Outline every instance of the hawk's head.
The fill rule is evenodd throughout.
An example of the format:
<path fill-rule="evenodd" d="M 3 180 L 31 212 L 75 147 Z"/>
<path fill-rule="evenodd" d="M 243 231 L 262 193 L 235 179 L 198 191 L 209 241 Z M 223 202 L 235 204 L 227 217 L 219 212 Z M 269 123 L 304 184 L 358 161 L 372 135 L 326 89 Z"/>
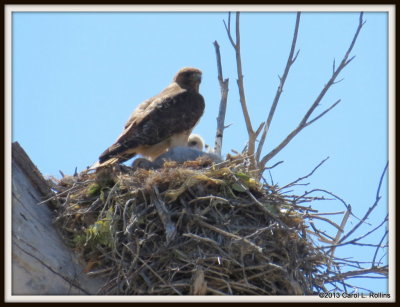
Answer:
<path fill-rule="evenodd" d="M 191 134 L 188 139 L 188 141 L 187 146 L 191 148 L 198 149 L 199 151 L 203 151 L 204 143 L 204 141 L 200 135 L 195 134 Z"/>
<path fill-rule="evenodd" d="M 181 87 L 188 90 L 192 90 L 197 92 L 199 91 L 199 87 L 201 80 L 202 73 L 199 69 L 187 67 L 180 69 L 174 78 L 174 82 L 175 82 Z"/>

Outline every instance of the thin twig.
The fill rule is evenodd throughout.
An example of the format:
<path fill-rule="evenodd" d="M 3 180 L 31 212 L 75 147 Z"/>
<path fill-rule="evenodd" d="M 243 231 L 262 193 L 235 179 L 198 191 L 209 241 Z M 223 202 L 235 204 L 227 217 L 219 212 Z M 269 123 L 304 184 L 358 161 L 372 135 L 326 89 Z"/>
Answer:
<path fill-rule="evenodd" d="M 266 155 L 262 158 L 259 164 L 261 169 L 263 169 L 268 161 L 270 160 L 279 152 L 301 131 L 306 127 L 320 118 L 324 115 L 340 102 L 340 99 L 319 115 L 313 119 L 309 121 L 309 118 L 323 99 L 325 95 L 334 83 L 336 79 L 341 72 L 351 61 L 354 57 L 348 59 L 349 55 L 352 50 L 364 23 L 362 16 L 363 16 L 363 13 L 360 13 L 359 23 L 356 31 L 354 35 L 351 43 L 347 51 L 340 64 L 337 68 L 333 73 L 331 77 L 322 90 L 302 119 L 296 128 L 290 133 L 286 137 L 283 141 Z"/>
<path fill-rule="evenodd" d="M 269 167 L 265 167 L 264 170 L 266 170 L 266 169 L 270 170 L 274 168 L 280 164 L 284 162 L 285 161 L 280 161 L 278 162 L 273 165 Z"/>
<path fill-rule="evenodd" d="M 59 198 L 60 196 L 70 192 L 75 189 L 80 187 L 81 186 L 90 182 L 94 182 L 96 180 L 86 180 L 88 181 L 80 182 L 75 182 L 72 187 L 66 190 L 56 194 L 53 196 L 41 202 L 37 203 L 37 205 L 40 205 L 55 199 Z"/>
<path fill-rule="evenodd" d="M 387 235 L 388 234 L 388 230 L 386 230 L 379 243 L 377 248 L 376 248 L 372 262 L 372 267 L 376 266 L 375 265 L 375 261 L 377 256 L 378 251 L 381 247 L 381 245 L 383 241 Z"/>
<path fill-rule="evenodd" d="M 347 238 L 363 224 L 373 210 L 375 209 L 379 202 L 381 198 L 380 194 L 379 196 L 380 191 L 384 176 L 386 172 L 388 165 L 388 161 L 382 173 L 379 183 L 377 191 L 376 198 L 374 203 L 368 210 L 362 219 L 352 228 L 340 241 L 340 243 L 344 241 Z"/>
<path fill-rule="evenodd" d="M 292 201 L 296 202 L 300 199 L 305 197 L 305 196 L 315 192 L 323 192 L 328 194 L 334 197 L 344 204 L 344 205 L 346 208 L 347 209 L 349 205 L 341 198 L 333 193 L 323 189 L 314 189 L 310 191 L 306 191 L 303 195 L 299 196 Z M 353 213 L 352 216 L 354 216 Z"/>
<path fill-rule="evenodd" d="M 151 266 L 146 263 L 148 262 L 144 260 L 139 257 L 138 258 L 142 263 L 142 264 L 150 270 L 154 275 L 158 279 L 165 285 L 175 291 L 177 294 L 181 295 L 183 294 L 172 285 L 163 279 Z"/>
<path fill-rule="evenodd" d="M 299 178 L 292 182 L 278 189 L 278 191 L 280 191 L 286 188 L 290 187 L 294 185 L 300 181 L 301 181 L 311 176 L 328 158 L 329 160 L 329 156 L 323 160 L 308 174 L 304 176 Z"/>
<path fill-rule="evenodd" d="M 349 205 L 347 210 L 346 213 L 345 213 L 340 226 L 340 230 L 339 228 L 338 231 L 334 240 L 334 244 L 337 244 L 339 241 L 341 235 L 343 234 L 345 226 L 349 217 L 351 213 L 351 206 Z M 334 253 L 336 249 L 336 247 L 332 247 L 330 254 L 332 259 L 334 257 Z"/>
<path fill-rule="evenodd" d="M 320 114 L 311 120 L 307 122 L 306 126 L 309 126 L 310 125 L 317 120 L 323 116 L 336 106 L 338 104 L 342 101 L 340 99 L 338 100 L 328 108 Z"/>
<path fill-rule="evenodd" d="M 317 219 L 322 220 L 330 224 L 335 227 L 335 228 L 339 230 L 341 229 L 339 225 L 327 218 L 321 217 L 322 216 L 317 216 L 312 214 L 308 214 L 308 213 L 304 215 L 304 219 L 305 218 Z"/>
<path fill-rule="evenodd" d="M 344 279 L 352 278 L 356 277 L 358 278 L 362 277 L 362 275 L 374 273 L 379 274 L 383 274 L 381 275 L 387 276 L 388 272 L 387 273 L 388 268 L 386 267 L 372 267 L 374 268 L 370 268 L 352 271 L 347 272 L 339 274 L 337 274 L 334 276 L 330 277 L 326 277 L 326 278 L 325 282 L 338 281 Z M 373 278 L 370 276 L 368 276 L 368 278 Z"/>
<path fill-rule="evenodd" d="M 256 160 L 259 161 L 262 149 L 272 121 L 274 114 L 282 92 L 283 92 L 283 88 L 292 65 L 295 61 L 298 55 L 299 49 L 294 57 L 294 53 L 296 48 L 296 43 L 298 35 L 298 31 L 300 22 L 300 12 L 297 12 L 296 19 L 295 28 L 290 51 L 286 65 L 283 75 L 278 79 L 280 79 L 278 87 L 266 121 L 260 141 L 258 145 L 256 156 Z"/>
<path fill-rule="evenodd" d="M 388 216 L 387 214 L 385 218 L 378 226 L 375 227 L 375 228 L 368 232 L 364 234 L 357 238 L 353 239 L 350 241 L 345 242 L 344 244 L 347 244 L 356 242 L 366 237 L 378 229 L 387 222 Z"/>
<path fill-rule="evenodd" d="M 236 45 L 231 35 L 231 31 L 230 27 L 231 23 L 231 12 L 229 12 L 228 15 L 228 26 L 225 22 L 225 20 L 223 20 L 224 25 L 227 32 L 227 34 L 231 44 L 232 44 L 233 48 L 236 48 Z"/>
<path fill-rule="evenodd" d="M 209 228 L 209 229 L 221 234 L 226 237 L 228 237 L 238 241 L 246 243 L 252 250 L 256 251 L 261 254 L 263 249 L 252 242 L 243 237 L 230 233 L 219 228 L 209 224 L 201 220 L 197 220 L 198 224 L 205 227 Z"/>

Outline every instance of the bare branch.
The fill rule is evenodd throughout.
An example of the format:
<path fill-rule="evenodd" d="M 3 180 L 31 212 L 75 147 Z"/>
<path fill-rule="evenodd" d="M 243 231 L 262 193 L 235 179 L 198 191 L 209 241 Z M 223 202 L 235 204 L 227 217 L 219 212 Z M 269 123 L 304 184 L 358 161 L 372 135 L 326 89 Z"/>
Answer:
<path fill-rule="evenodd" d="M 334 222 L 329 219 L 330 218 L 325 218 L 317 215 L 309 214 L 308 213 L 304 215 L 305 218 L 309 218 L 322 220 L 330 224 L 336 228 L 336 229 L 341 230 L 340 226 Z"/>
<path fill-rule="evenodd" d="M 278 103 L 287 77 L 289 73 L 290 69 L 292 65 L 295 61 L 299 53 L 299 49 L 294 57 L 293 57 L 296 46 L 297 39 L 300 20 L 300 12 L 297 13 L 295 28 L 290 51 L 284 72 L 282 77 L 279 76 L 280 82 L 277 89 L 275 96 L 267 118 L 266 124 L 264 127 L 263 133 L 259 142 L 256 155 L 256 160 L 259 161 L 262 149 L 268 132 Z"/>
<path fill-rule="evenodd" d="M 375 263 L 378 251 L 379 250 L 381 245 L 383 241 L 387 235 L 388 233 L 388 231 L 387 228 L 384 234 L 379 243 L 378 247 L 376 248 L 372 262 L 372 267 L 376 266 L 375 265 Z"/>
<path fill-rule="evenodd" d="M 312 227 L 315 232 L 315 234 L 320 238 L 324 238 L 322 239 L 328 243 L 328 242 L 332 242 L 334 239 L 334 238 L 325 232 L 321 230 L 317 229 L 317 228 L 311 220 L 309 223 L 311 227 Z M 324 235 L 327 239 L 328 238 L 327 240 L 320 235 Z"/>
<path fill-rule="evenodd" d="M 296 54 L 291 62 L 292 65 L 296 60 L 299 54 L 300 50 L 299 48 L 296 53 Z"/>
<path fill-rule="evenodd" d="M 276 163 L 272 166 L 270 167 L 265 168 L 268 169 L 269 169 L 269 170 L 274 168 L 280 164 L 284 162 L 285 161 L 280 161 Z"/>
<path fill-rule="evenodd" d="M 251 168 L 256 168 L 256 162 L 254 154 L 255 152 L 255 142 L 257 136 L 253 129 L 250 117 L 247 106 L 245 95 L 243 78 L 241 58 L 240 43 L 240 12 L 236 12 L 236 21 L 235 25 L 236 41 L 233 41 L 230 30 L 230 13 L 228 19 L 228 26 L 224 22 L 228 35 L 229 39 L 231 43 L 234 48 L 236 57 L 237 77 L 237 82 L 242 110 L 249 138 L 247 148 L 247 153 L 250 158 Z"/>
<path fill-rule="evenodd" d="M 384 267 L 376 267 L 365 269 L 358 270 L 346 272 L 341 274 L 337 274 L 331 277 L 327 277 L 327 279 L 323 281 L 326 282 L 335 281 L 339 281 L 343 279 L 347 279 L 351 277 L 356 277 L 360 278 L 363 275 L 374 273 L 377 274 L 381 274 L 385 276 L 389 275 L 388 274 L 388 267 L 386 266 Z M 372 278 L 370 275 L 368 278 Z"/>
<path fill-rule="evenodd" d="M 262 127 L 263 128 L 265 124 L 266 123 L 262 122 L 257 129 L 255 133 L 256 137 L 258 136 L 261 131 Z"/>
<path fill-rule="evenodd" d="M 350 241 L 338 244 L 331 242 L 329 243 L 334 243 L 334 244 L 327 246 L 322 246 L 318 248 L 321 249 L 329 249 L 336 248 L 341 246 L 350 245 L 354 245 L 366 247 L 373 247 L 378 248 L 387 247 L 387 245 L 382 246 L 381 244 L 360 243 L 353 240 Z M 326 241 L 325 243 L 327 243 Z"/>
<path fill-rule="evenodd" d="M 311 194 L 315 192 L 322 192 L 332 196 L 337 199 L 341 202 L 343 203 L 347 210 L 350 205 L 346 203 L 343 199 L 336 195 L 331 192 L 328 191 L 323 189 L 314 189 L 312 190 L 307 192 L 307 191 L 301 196 L 299 196 L 292 201 L 296 202 L 300 199 L 305 197 L 307 195 Z M 351 215 L 354 216 L 354 214 Z"/>
<path fill-rule="evenodd" d="M 229 12 L 228 15 L 228 26 L 225 22 L 225 20 L 223 20 L 224 25 L 227 32 L 228 37 L 234 49 L 235 48 L 236 50 L 236 46 L 233 39 L 231 35 L 231 31 L 230 27 L 231 23 L 231 12 Z"/>
<path fill-rule="evenodd" d="M 296 184 L 296 183 L 305 179 L 311 176 L 326 160 L 330 158 L 328 157 L 323 160 L 308 174 L 304 176 L 299 178 L 292 182 L 282 187 L 277 191 L 279 191 L 292 186 Z"/>
<path fill-rule="evenodd" d="M 334 245 L 336 245 L 339 241 L 340 240 L 340 236 L 343 234 L 345 226 L 349 217 L 351 213 L 351 206 L 349 205 L 347 210 L 343 218 L 341 223 L 340 228 L 337 233 L 334 240 Z M 331 255 L 331 258 L 333 258 L 336 247 L 337 246 L 333 246 L 335 247 L 332 247 L 330 255 Z"/>
<path fill-rule="evenodd" d="M 347 238 L 363 224 L 373 210 L 375 209 L 379 202 L 381 198 L 380 194 L 379 196 L 380 191 L 384 176 L 386 172 L 388 165 L 388 161 L 385 167 L 381 176 L 377 191 L 376 198 L 374 203 L 368 210 L 364 216 L 353 228 L 353 229 L 348 232 L 340 241 L 340 243 L 344 241 Z"/>
<path fill-rule="evenodd" d="M 267 162 L 272 158 L 286 146 L 300 131 L 313 122 L 318 119 L 325 114 L 335 106 L 339 102 L 337 102 L 321 114 L 309 122 L 307 122 L 309 118 L 314 111 L 320 103 L 323 98 L 332 85 L 334 84 L 336 79 L 341 72 L 350 62 L 354 57 L 348 60 L 349 55 L 351 52 L 357 39 L 362 27 L 365 23 L 362 18 L 363 14 L 364 13 L 360 13 L 360 17 L 358 26 L 351 43 L 347 51 L 340 64 L 337 68 L 333 73 L 331 77 L 318 96 L 304 116 L 297 127 L 276 147 L 265 156 L 261 160 L 259 164 L 261 169 L 263 169 Z"/>
<path fill-rule="evenodd" d="M 335 69 L 335 64 L 336 66 L 335 62 L 335 58 L 333 61 L 332 75 L 333 73 L 334 75 Z"/>
<path fill-rule="evenodd" d="M 217 41 L 215 41 L 214 44 L 217 59 L 218 77 L 219 82 L 221 91 L 221 98 L 218 117 L 217 118 L 217 128 L 215 142 L 214 152 L 219 155 L 221 155 L 222 148 L 223 134 L 225 127 L 224 125 L 226 112 L 227 102 L 228 93 L 229 79 L 223 79 L 222 65 L 219 45 Z"/>
<path fill-rule="evenodd" d="M 237 73 L 238 78 L 237 81 L 239 92 L 240 97 L 240 101 L 245 119 L 246 126 L 249 134 L 249 136 L 254 133 L 253 130 L 250 118 L 248 111 L 247 106 L 244 89 L 243 75 L 242 70 L 241 55 L 240 46 L 241 48 L 240 41 L 240 12 L 236 12 L 236 36 L 235 51 L 236 55 Z"/>
<path fill-rule="evenodd" d="M 345 78 L 341 78 L 341 79 L 334 82 L 333 85 L 337 84 L 343 81 L 344 79 Z"/>
<path fill-rule="evenodd" d="M 387 214 L 385 218 L 378 226 L 375 227 L 375 228 L 368 232 L 364 234 L 359 237 L 346 242 L 342 243 L 343 245 L 348 244 L 354 243 L 366 237 L 378 229 L 387 222 L 388 216 Z"/>
<path fill-rule="evenodd" d="M 323 116 L 332 109 L 338 104 L 342 101 L 340 99 L 338 100 L 327 109 L 317 116 L 311 120 L 306 123 L 306 126 L 310 125 L 317 120 Z"/>

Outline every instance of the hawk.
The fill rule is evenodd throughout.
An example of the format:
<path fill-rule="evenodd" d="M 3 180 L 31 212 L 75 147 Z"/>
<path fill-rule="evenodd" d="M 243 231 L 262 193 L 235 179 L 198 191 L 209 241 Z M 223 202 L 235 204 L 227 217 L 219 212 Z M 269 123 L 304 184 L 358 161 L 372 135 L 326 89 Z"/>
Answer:
<path fill-rule="evenodd" d="M 170 148 L 187 145 L 189 135 L 194 127 L 198 122 L 204 111 L 205 105 L 203 97 L 199 92 L 199 87 L 201 80 L 202 72 L 195 68 L 186 67 L 179 70 L 175 76 L 172 83 L 157 95 L 142 102 L 132 114 L 125 125 L 122 133 L 113 144 L 100 155 L 99 160 L 96 167 L 117 163 L 121 163 L 128 160 L 138 154 L 142 155 L 152 161 Z"/>
<path fill-rule="evenodd" d="M 162 168 L 166 161 L 174 161 L 181 164 L 187 161 L 195 161 L 198 157 L 203 157 L 215 163 L 219 163 L 223 161 L 218 155 L 201 151 L 195 148 L 184 146 L 185 147 L 177 146 L 179 147 L 174 147 L 169 150 L 158 157 L 153 161 L 148 160 L 143 158 L 139 158 L 133 161 L 132 166 L 133 169 L 141 168 L 148 169 L 157 169 Z"/>
<path fill-rule="evenodd" d="M 181 164 L 187 161 L 193 161 L 200 157 L 204 157 L 211 161 L 215 163 L 219 163 L 223 161 L 221 157 L 213 153 L 203 152 L 204 142 L 203 138 L 197 134 L 191 134 L 189 138 L 186 146 L 182 146 L 174 147 L 157 157 L 153 162 L 143 158 L 139 158 L 133 161 L 131 167 L 134 169 L 140 168 L 149 169 L 158 169 L 163 167 L 164 162 L 169 161 L 174 161 Z"/>
<path fill-rule="evenodd" d="M 188 147 L 196 149 L 202 151 L 204 147 L 204 141 L 202 137 L 200 135 L 196 134 L 191 134 L 188 139 L 187 145 Z"/>

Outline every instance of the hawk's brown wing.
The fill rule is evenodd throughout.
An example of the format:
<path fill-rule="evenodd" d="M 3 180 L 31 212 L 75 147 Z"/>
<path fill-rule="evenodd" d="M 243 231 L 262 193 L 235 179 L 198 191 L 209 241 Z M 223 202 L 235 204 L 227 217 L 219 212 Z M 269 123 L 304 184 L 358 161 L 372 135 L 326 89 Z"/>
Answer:
<path fill-rule="evenodd" d="M 175 84 L 168 87 L 158 95 L 150 99 L 145 101 L 137 108 L 128 121 L 123 132 L 114 144 L 104 152 L 99 158 L 100 164 L 112 158 L 117 158 L 118 162 L 122 162 L 128 160 L 136 154 L 134 149 L 139 146 L 149 146 L 157 144 L 176 134 L 192 129 L 198 121 L 203 113 L 205 104 L 202 96 L 196 92 L 184 90 Z"/>
<path fill-rule="evenodd" d="M 134 111 L 126 123 L 124 129 L 125 127 L 124 133 L 126 129 L 128 129 L 131 124 L 138 124 L 152 112 L 164 99 L 177 95 L 185 91 L 185 90 L 180 87 L 176 83 L 172 83 L 166 88 L 161 92 L 155 96 L 148 99 L 142 102 Z"/>

